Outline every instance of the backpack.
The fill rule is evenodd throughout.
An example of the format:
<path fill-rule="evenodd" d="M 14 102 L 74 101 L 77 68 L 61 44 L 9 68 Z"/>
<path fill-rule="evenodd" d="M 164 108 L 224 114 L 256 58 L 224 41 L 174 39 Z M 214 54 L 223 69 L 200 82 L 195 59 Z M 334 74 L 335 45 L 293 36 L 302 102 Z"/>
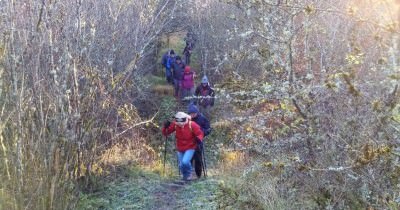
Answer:
<path fill-rule="evenodd" d="M 192 124 L 192 120 L 189 120 L 189 128 L 192 134 L 193 134 Z M 207 136 L 211 131 L 212 130 L 211 127 L 205 132 L 207 132 Z M 175 131 L 177 127 L 176 126 L 178 125 L 175 124 Z M 206 133 L 204 132 L 203 133 L 205 137 L 206 135 Z M 199 125 L 202 130 L 203 128 L 202 129 L 200 125 Z"/>

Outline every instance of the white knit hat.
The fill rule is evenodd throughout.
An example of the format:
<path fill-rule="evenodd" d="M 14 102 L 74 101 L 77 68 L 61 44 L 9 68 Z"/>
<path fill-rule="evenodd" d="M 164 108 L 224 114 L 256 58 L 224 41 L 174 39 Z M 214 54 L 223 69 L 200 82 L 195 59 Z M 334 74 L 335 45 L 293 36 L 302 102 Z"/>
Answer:
<path fill-rule="evenodd" d="M 190 119 L 191 118 L 190 115 L 187 114 L 183 112 L 177 112 L 175 116 L 176 122 L 178 125 L 182 126 L 187 123 Z"/>

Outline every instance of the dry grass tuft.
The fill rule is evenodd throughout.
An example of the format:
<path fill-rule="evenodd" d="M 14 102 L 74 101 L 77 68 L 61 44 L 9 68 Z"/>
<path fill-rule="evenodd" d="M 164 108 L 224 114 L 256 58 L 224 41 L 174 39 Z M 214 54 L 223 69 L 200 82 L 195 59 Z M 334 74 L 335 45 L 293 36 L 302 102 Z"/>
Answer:
<path fill-rule="evenodd" d="M 249 157 L 248 152 L 238 151 L 226 151 L 221 154 L 221 164 L 219 167 L 221 175 L 223 176 L 225 181 L 220 183 L 220 186 L 222 193 L 219 200 L 219 206 L 225 209 L 293 209 L 290 204 L 287 203 L 280 189 L 279 183 L 280 179 L 270 174 L 270 169 L 265 167 L 256 159 Z"/>
<path fill-rule="evenodd" d="M 153 164 L 157 158 L 157 153 L 152 147 L 147 144 L 143 142 L 133 143 L 133 141 L 128 141 L 123 143 L 119 143 L 114 145 L 103 153 L 99 161 L 106 165 L 128 165 L 134 163 L 145 165 Z"/>
<path fill-rule="evenodd" d="M 172 86 L 170 85 L 156 85 L 152 87 L 152 92 L 153 92 L 158 95 L 172 95 L 170 96 L 174 95 L 174 90 Z"/>

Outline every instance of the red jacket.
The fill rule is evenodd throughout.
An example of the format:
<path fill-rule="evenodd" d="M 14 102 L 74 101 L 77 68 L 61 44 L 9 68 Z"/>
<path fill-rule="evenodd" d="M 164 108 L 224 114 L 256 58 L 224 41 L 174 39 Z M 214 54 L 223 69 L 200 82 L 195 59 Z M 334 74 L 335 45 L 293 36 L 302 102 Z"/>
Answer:
<path fill-rule="evenodd" d="M 203 132 L 201 130 L 200 126 L 193 121 L 190 121 L 187 123 L 182 127 L 178 126 L 175 121 L 173 121 L 168 128 L 163 128 L 162 131 L 163 135 L 168 135 L 175 131 L 176 132 L 175 137 L 176 135 L 176 147 L 179 152 L 183 152 L 189 149 L 196 149 L 197 145 L 196 139 L 195 137 L 202 141 L 204 136 Z"/>

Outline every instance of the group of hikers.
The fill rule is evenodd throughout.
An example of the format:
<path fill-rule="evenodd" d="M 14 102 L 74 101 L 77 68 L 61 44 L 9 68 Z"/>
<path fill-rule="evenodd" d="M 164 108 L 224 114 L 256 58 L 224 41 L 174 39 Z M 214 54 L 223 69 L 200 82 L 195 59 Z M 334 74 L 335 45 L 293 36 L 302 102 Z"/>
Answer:
<path fill-rule="evenodd" d="M 211 129 L 209 120 L 210 118 L 210 109 L 214 104 L 215 93 L 211 87 L 208 79 L 206 75 L 203 76 L 199 85 L 195 89 L 195 73 L 190 66 L 190 57 L 195 43 L 186 40 L 186 46 L 182 53 L 186 56 L 184 62 L 179 55 L 175 55 L 174 50 L 168 50 L 162 57 L 162 64 L 165 69 L 166 82 L 174 86 L 174 96 L 180 102 L 184 101 L 188 104 L 187 113 L 181 111 L 176 113 L 172 121 L 166 120 L 163 125 L 162 134 L 166 137 L 175 131 L 177 156 L 178 158 L 178 167 L 184 181 L 189 181 L 193 179 L 192 174 L 193 169 L 192 165 L 194 164 L 194 171 L 199 179 L 202 173 L 206 176 L 206 166 L 204 152 L 204 138 L 211 133 Z"/>
<path fill-rule="evenodd" d="M 174 94 L 175 98 L 184 103 L 187 104 L 193 103 L 199 106 L 200 111 L 208 117 L 210 117 L 210 109 L 214 104 L 215 92 L 211 87 L 207 76 L 205 75 L 201 78 L 201 83 L 195 89 L 195 79 L 196 75 L 189 65 L 190 61 L 190 56 L 192 52 L 194 45 L 189 42 L 186 42 L 186 46 L 183 52 L 185 55 L 185 61 L 183 61 L 181 57 L 175 54 L 174 50 L 169 50 L 162 56 L 162 60 L 161 62 L 165 70 L 166 81 L 170 84 L 174 86 Z"/>

